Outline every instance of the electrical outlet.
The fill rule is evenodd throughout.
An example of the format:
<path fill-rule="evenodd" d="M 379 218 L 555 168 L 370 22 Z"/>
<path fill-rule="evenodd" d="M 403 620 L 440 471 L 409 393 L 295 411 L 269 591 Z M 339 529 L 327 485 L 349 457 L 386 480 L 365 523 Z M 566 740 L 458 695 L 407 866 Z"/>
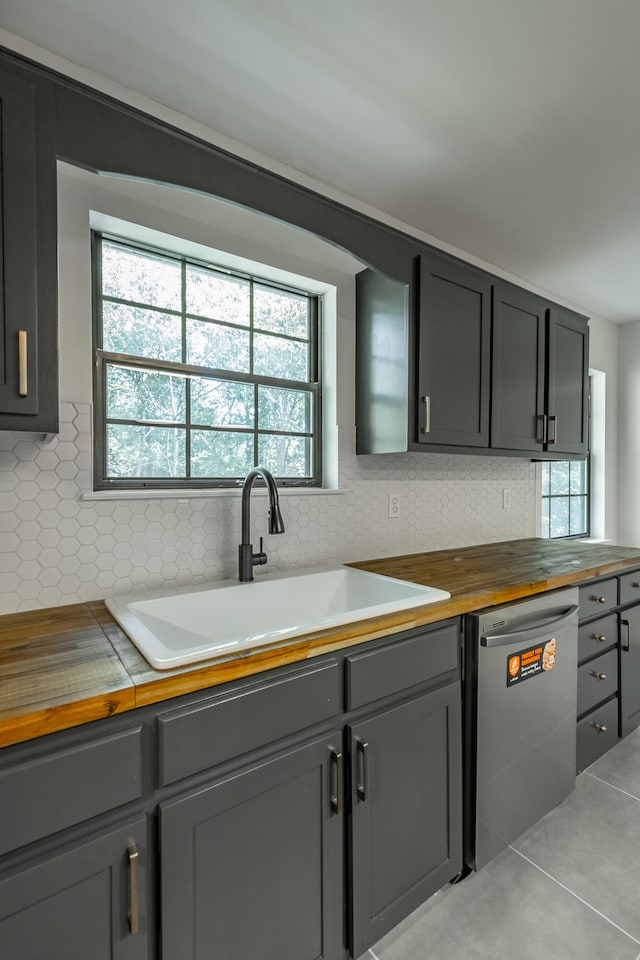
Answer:
<path fill-rule="evenodd" d="M 511 488 L 503 488 L 503 509 L 507 510 L 511 509 Z"/>
<path fill-rule="evenodd" d="M 388 501 L 388 518 L 400 518 L 400 496 L 397 494 L 389 494 Z"/>

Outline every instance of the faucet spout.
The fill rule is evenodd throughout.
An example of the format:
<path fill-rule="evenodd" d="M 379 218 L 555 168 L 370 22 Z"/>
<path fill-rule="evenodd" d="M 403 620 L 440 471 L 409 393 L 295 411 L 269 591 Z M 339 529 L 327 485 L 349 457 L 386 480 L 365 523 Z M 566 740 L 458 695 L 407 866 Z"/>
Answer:
<path fill-rule="evenodd" d="M 250 538 L 250 495 L 254 482 L 258 477 L 262 477 L 267 487 L 269 498 L 269 534 L 281 534 L 286 531 L 280 510 L 278 493 L 276 485 L 272 475 L 268 469 L 259 465 L 250 471 L 244 481 L 242 492 L 242 522 L 241 543 L 239 547 L 239 581 L 244 582 L 253 580 L 253 566 L 266 564 L 267 556 L 262 547 L 262 537 L 259 552 L 254 554 Z"/>

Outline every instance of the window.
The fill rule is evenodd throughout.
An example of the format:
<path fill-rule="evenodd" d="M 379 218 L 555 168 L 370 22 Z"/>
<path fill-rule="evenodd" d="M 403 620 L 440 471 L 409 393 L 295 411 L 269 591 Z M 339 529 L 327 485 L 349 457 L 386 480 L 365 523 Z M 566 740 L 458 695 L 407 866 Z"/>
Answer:
<path fill-rule="evenodd" d="M 319 485 L 321 481 L 318 298 L 307 293 L 177 255 L 93 233 L 93 257 L 95 332 L 95 488 L 142 487 L 234 486 L 260 462 L 284 485 Z"/>
<path fill-rule="evenodd" d="M 542 462 L 542 536 L 549 538 L 563 538 L 589 535 L 589 459 L 584 460 Z"/>

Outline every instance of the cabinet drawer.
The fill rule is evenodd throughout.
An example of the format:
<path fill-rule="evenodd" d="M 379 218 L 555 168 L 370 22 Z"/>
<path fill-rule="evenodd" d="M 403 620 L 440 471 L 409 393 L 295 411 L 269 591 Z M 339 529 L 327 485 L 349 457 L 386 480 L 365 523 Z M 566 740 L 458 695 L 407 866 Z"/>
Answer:
<path fill-rule="evenodd" d="M 618 742 L 618 699 L 614 698 L 605 704 L 597 708 L 577 723 L 577 770 L 582 771 Z"/>
<path fill-rule="evenodd" d="M 616 644 L 618 639 L 617 614 L 610 615 L 579 627 L 578 642 L 578 663 L 588 658 L 601 653 Z"/>
<path fill-rule="evenodd" d="M 81 822 L 140 797 L 142 789 L 141 771 L 142 763 L 142 727 L 133 728 L 71 747 L 35 757 L 8 767 L 0 773 L 0 855 Z"/>
<path fill-rule="evenodd" d="M 219 695 L 164 714 L 158 718 L 160 763 L 159 776 L 161 785 L 166 785 L 260 747 L 336 715 L 340 709 L 340 667 L 335 660 L 321 666 L 294 672 L 284 677 Z"/>
<path fill-rule="evenodd" d="M 579 716 L 587 711 L 616 692 L 618 688 L 618 650 L 614 649 L 593 660 L 586 663 L 578 668 L 578 693 L 577 712 Z"/>
<path fill-rule="evenodd" d="M 640 571 L 636 571 L 631 573 L 623 575 L 619 577 L 619 603 L 622 605 L 636 601 L 640 601 Z"/>
<path fill-rule="evenodd" d="M 346 657 L 346 709 L 353 709 L 365 704 L 391 695 L 447 672 L 458 669 L 459 631 L 459 621 L 450 621 L 431 630 L 426 630 L 418 635 L 402 640 L 398 640 L 372 650 Z"/>
<path fill-rule="evenodd" d="M 579 588 L 579 601 L 580 607 L 579 616 L 581 620 L 593 616 L 605 613 L 617 606 L 617 578 L 613 578 L 586 585 Z"/>

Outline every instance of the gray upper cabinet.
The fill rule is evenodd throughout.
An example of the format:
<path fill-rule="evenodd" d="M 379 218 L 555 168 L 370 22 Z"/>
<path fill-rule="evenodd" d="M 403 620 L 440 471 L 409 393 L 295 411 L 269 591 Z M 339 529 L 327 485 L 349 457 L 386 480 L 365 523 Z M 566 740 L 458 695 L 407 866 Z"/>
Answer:
<path fill-rule="evenodd" d="M 589 350 L 588 327 L 586 319 L 564 308 L 553 305 L 548 309 L 548 334 L 547 449 L 555 452 L 585 456 L 588 449 L 588 380 Z"/>
<path fill-rule="evenodd" d="M 412 451 L 489 454 L 551 459 L 586 456 L 588 440 L 588 324 L 585 318 L 445 254 L 426 250 L 417 258 L 413 285 L 405 285 L 369 269 L 358 274 L 356 292 L 356 416 L 358 453 L 382 453 Z"/>
<path fill-rule="evenodd" d="M 491 280 L 487 275 L 459 263 L 433 256 L 425 255 L 420 258 L 419 287 L 418 358 L 418 442 L 425 444 L 443 444 L 466 447 L 487 447 L 489 443 L 490 357 L 491 329 Z"/>
<path fill-rule="evenodd" d="M 541 452 L 544 448 L 546 317 L 546 303 L 535 295 L 510 285 L 496 285 L 494 292 L 493 329 L 491 438 L 493 447 L 519 451 Z"/>
<path fill-rule="evenodd" d="M 53 85 L 32 73 L 3 65 L 0 74 L 0 226 L 0 429 L 52 433 L 58 430 L 56 231 L 56 174 L 54 128 L 55 117 Z"/>
<path fill-rule="evenodd" d="M 586 456 L 588 448 L 588 326 L 586 318 L 511 285 L 497 283 L 494 289 L 493 323 L 491 447 L 551 456 Z"/>

